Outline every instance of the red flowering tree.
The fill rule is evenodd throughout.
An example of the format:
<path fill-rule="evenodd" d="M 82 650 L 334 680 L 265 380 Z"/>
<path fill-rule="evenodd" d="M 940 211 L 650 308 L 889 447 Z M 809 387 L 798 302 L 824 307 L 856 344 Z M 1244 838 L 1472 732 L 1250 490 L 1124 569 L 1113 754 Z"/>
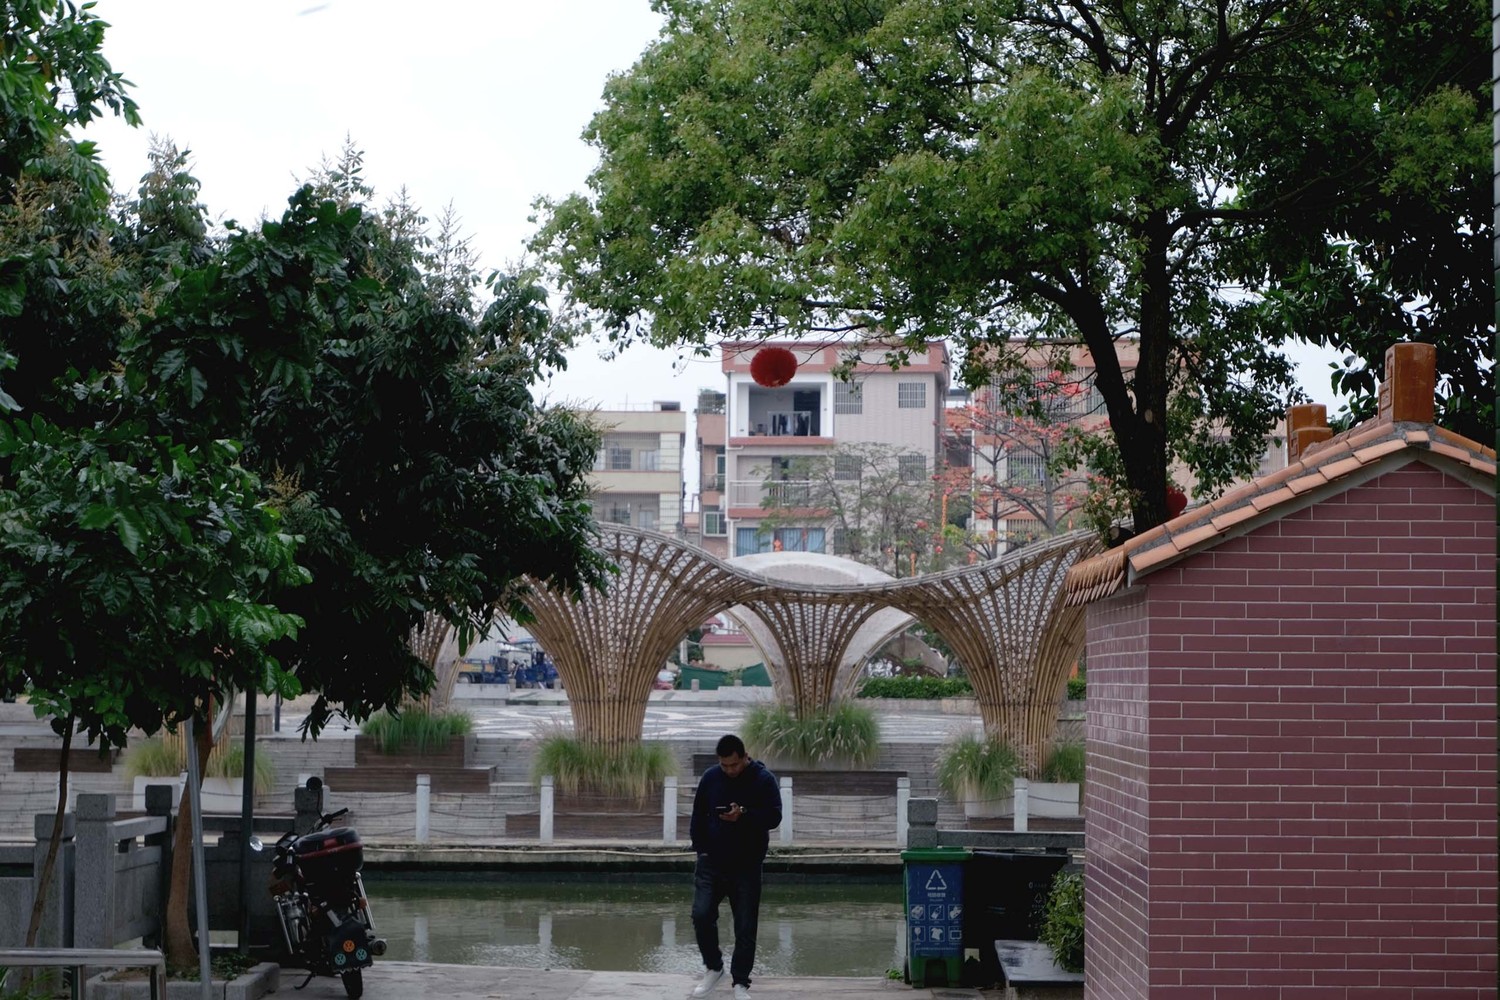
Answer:
<path fill-rule="evenodd" d="M 1095 410 L 1096 399 L 1083 375 L 1056 368 L 1025 369 L 1006 380 L 997 380 L 977 391 L 972 402 L 955 413 L 951 429 L 971 444 L 972 468 L 949 470 L 945 488 L 952 492 L 967 491 L 974 516 L 963 542 L 979 559 L 995 559 L 1017 543 L 1071 528 L 1081 519 L 1074 515 L 1092 489 L 1088 473 L 1077 461 L 1079 437 L 1096 436 L 1090 425 L 1099 424 L 1099 434 L 1106 430 Z M 1000 524 L 1011 521 L 1010 531 L 1002 535 Z M 1026 525 L 1018 539 L 1016 527 L 1018 520 Z"/>

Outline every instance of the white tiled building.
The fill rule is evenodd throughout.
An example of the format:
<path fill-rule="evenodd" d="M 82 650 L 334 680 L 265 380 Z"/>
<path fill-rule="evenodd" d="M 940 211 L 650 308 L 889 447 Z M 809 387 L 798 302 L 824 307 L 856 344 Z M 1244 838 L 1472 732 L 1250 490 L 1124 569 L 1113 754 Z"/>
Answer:
<path fill-rule="evenodd" d="M 903 478 L 921 481 L 932 475 L 941 445 L 944 407 L 950 375 L 949 357 L 942 342 L 928 343 L 926 351 L 914 352 L 908 365 L 895 372 L 884 362 L 885 349 L 873 346 L 862 355 L 850 381 L 841 381 L 832 373 L 851 349 L 848 344 L 801 342 L 764 342 L 724 343 L 720 363 L 727 379 L 722 442 L 710 440 L 699 427 L 700 450 L 716 467 L 704 466 L 704 475 L 723 473 L 719 510 L 711 510 L 705 493 L 704 524 L 722 525 L 730 557 L 773 550 L 833 552 L 826 512 L 796 506 L 797 481 L 786 479 L 767 483 L 798 458 L 832 452 L 838 445 L 872 443 L 903 453 Z M 751 376 L 751 358 L 767 346 L 786 347 L 797 357 L 797 371 L 789 384 L 774 388 L 760 386 Z M 767 512 L 761 503 L 771 488 L 786 492 L 778 498 L 781 514 L 773 531 L 760 531 Z"/>
<path fill-rule="evenodd" d="M 655 402 L 650 410 L 598 410 L 591 417 L 604 434 L 591 477 L 595 518 L 602 523 L 619 523 L 680 536 L 683 522 L 684 470 L 683 460 L 686 435 L 686 415 L 678 402 Z"/>

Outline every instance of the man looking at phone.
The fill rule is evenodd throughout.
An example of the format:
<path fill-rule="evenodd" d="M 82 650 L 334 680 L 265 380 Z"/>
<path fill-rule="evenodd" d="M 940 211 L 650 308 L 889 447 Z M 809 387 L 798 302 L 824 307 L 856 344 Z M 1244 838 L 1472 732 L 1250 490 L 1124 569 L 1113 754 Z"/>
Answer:
<path fill-rule="evenodd" d="M 756 945 L 762 866 L 769 844 L 769 831 L 778 827 L 783 817 L 777 777 L 761 763 L 750 759 L 739 736 L 726 734 L 718 741 L 715 752 L 719 762 L 705 770 L 697 787 L 691 821 L 691 843 L 696 855 L 692 918 L 698 945 L 707 971 L 692 996 L 706 997 L 725 975 L 717 919 L 721 902 L 728 898 L 734 925 L 734 945 L 730 968 L 735 1000 L 749 1000 L 750 977 Z"/>

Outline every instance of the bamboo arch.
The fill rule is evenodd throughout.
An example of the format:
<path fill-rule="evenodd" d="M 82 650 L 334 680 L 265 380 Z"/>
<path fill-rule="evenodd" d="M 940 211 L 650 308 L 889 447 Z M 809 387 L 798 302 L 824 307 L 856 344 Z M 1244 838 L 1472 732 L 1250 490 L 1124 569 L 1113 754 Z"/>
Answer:
<path fill-rule="evenodd" d="M 1082 609 L 1062 607 L 1063 580 L 1070 566 L 1098 550 L 1100 542 L 1089 532 L 1074 532 L 1033 544 L 993 562 L 905 580 L 842 585 L 787 582 L 737 567 L 664 534 L 612 524 L 601 528 L 601 546 L 619 570 L 604 591 L 589 591 L 578 599 L 537 586 L 525 600 L 535 618 L 530 630 L 552 656 L 568 692 L 577 737 L 588 742 L 615 744 L 639 741 L 653 678 L 683 635 L 710 615 L 742 605 L 762 620 L 782 654 L 767 660 L 784 699 L 800 713 L 820 710 L 840 694 L 840 672 L 856 633 L 882 608 L 905 612 L 933 626 L 949 643 L 967 667 L 987 734 L 1007 740 L 1022 757 L 1029 772 L 1044 760 L 1052 738 L 1069 668 L 1083 646 Z"/>

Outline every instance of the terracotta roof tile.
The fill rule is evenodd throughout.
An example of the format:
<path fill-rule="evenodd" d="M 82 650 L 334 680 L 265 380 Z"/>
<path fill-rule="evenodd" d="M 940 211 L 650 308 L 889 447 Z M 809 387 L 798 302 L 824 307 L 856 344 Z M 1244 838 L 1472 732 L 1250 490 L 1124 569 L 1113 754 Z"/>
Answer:
<path fill-rule="evenodd" d="M 1120 546 L 1075 565 L 1067 576 L 1067 604 L 1076 606 L 1110 595 L 1125 585 L 1130 569 L 1139 575 L 1178 560 L 1191 551 L 1206 546 L 1237 525 L 1274 510 L 1292 499 L 1407 449 L 1427 450 L 1492 476 L 1496 474 L 1496 451 L 1435 425 L 1382 422 L 1377 418 L 1311 447 L 1286 468 L 1235 488 L 1214 502 L 1188 510 L 1175 519 L 1136 536 Z"/>
<path fill-rule="evenodd" d="M 1350 455 L 1323 466 L 1319 471 L 1330 481 L 1348 474 L 1360 468 L 1365 464 L 1356 456 Z"/>
<path fill-rule="evenodd" d="M 1233 526 L 1251 518 L 1260 513 L 1260 509 L 1251 504 L 1245 504 L 1238 508 L 1221 514 L 1213 518 L 1211 522 L 1215 529 L 1220 532 L 1224 531 Z"/>
<path fill-rule="evenodd" d="M 1253 507 L 1257 512 L 1266 510 L 1290 499 L 1303 490 L 1297 490 L 1294 483 L 1290 485 L 1252 498 L 1249 505 Z M 1303 477 L 1302 481 L 1316 479 L 1318 486 L 1326 481 L 1320 477 Z"/>
<path fill-rule="evenodd" d="M 1299 494 L 1321 486 L 1329 480 L 1319 469 L 1314 469 L 1308 474 L 1291 480 L 1287 485 L 1293 494 Z"/>

